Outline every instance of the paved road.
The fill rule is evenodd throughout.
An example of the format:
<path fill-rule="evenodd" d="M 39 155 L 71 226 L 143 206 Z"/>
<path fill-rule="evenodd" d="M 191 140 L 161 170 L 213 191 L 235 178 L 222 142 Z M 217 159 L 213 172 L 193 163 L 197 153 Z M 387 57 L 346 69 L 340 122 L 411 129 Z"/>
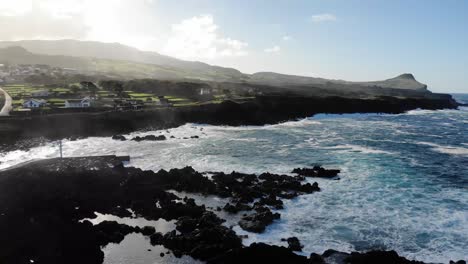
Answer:
<path fill-rule="evenodd" d="M 10 95 L 4 90 L 0 87 L 0 93 L 3 93 L 5 96 L 5 102 L 3 107 L 0 111 L 0 116 L 8 116 L 10 111 L 12 110 L 12 99 Z"/>

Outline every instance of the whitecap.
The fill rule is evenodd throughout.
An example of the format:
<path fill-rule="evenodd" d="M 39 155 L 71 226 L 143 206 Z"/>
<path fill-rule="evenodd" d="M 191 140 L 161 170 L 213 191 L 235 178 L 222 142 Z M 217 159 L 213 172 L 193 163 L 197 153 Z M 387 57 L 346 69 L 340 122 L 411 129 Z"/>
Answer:
<path fill-rule="evenodd" d="M 357 152 L 367 154 L 386 154 L 391 155 L 395 154 L 395 153 L 387 151 L 375 149 L 363 146 L 350 144 L 345 144 L 341 145 L 326 147 L 321 147 L 319 148 L 327 149 L 336 150 L 340 152 Z"/>
<path fill-rule="evenodd" d="M 432 150 L 440 153 L 459 156 L 464 156 L 468 157 L 468 148 L 462 147 L 450 146 L 446 146 L 433 143 L 429 142 L 416 142 L 416 144 L 430 146 Z M 461 144 L 465 145 L 467 144 L 463 143 Z"/>

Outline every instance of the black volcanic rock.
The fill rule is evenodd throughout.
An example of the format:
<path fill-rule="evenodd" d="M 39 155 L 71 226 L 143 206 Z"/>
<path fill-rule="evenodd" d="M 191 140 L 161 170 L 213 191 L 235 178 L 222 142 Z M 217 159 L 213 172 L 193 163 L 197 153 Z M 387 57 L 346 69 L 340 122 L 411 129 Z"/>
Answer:
<path fill-rule="evenodd" d="M 456 262 L 454 261 L 450 261 L 449 264 L 466 264 L 466 261 L 462 260 L 457 261 Z"/>
<path fill-rule="evenodd" d="M 125 141 L 128 140 L 124 137 L 126 136 L 120 135 L 115 135 L 111 137 L 113 138 L 111 139 L 116 140 Z"/>
<path fill-rule="evenodd" d="M 403 264 L 421 264 L 424 262 L 415 261 L 411 261 L 399 256 L 395 251 L 369 251 L 371 252 L 364 253 L 352 252 L 346 260 L 349 264 L 371 264 L 375 263 L 388 264 L 396 264 L 394 263 Z"/>
<path fill-rule="evenodd" d="M 174 256 L 189 255 L 196 259 L 212 263 L 320 263 L 324 260 L 340 260 L 345 263 L 415 263 L 398 256 L 395 252 L 378 251 L 365 253 L 343 253 L 329 250 L 321 256 L 312 254 L 309 258 L 292 253 L 302 247 L 296 238 L 288 238 L 288 248 L 255 243 L 248 247 L 243 246 L 241 239 L 234 231 L 223 225 L 224 220 L 190 198 L 181 198 L 167 191 L 172 190 L 229 197 L 237 210 L 253 210 L 242 217 L 239 223 L 243 229 L 254 232 L 261 232 L 280 215 L 271 211 L 269 207 L 278 204 L 280 194 L 292 193 L 296 196 L 315 191 L 319 186 L 302 184 L 303 178 L 265 173 L 260 175 L 236 173 L 214 173 L 211 179 L 189 167 L 167 171 L 152 172 L 120 165 L 115 167 L 101 166 L 95 170 L 89 170 L 79 162 L 87 163 L 81 157 L 73 162 L 67 162 L 68 167 L 50 163 L 63 163 L 64 159 L 35 162 L 0 172 L 0 258 L 0 263 L 5 264 L 41 263 L 100 264 L 104 259 L 103 247 L 110 243 L 120 243 L 129 233 L 140 233 L 148 237 L 153 245 L 162 245 L 173 252 Z M 163 234 L 151 227 L 133 227 L 111 221 L 105 221 L 93 226 L 89 220 L 96 217 L 95 212 L 128 218 L 129 211 L 125 209 L 130 209 L 138 216 L 150 220 L 175 220 L 176 230 Z"/>
<path fill-rule="evenodd" d="M 272 213 L 269 209 L 265 207 L 257 208 L 256 212 L 243 216 L 239 223 L 240 227 L 245 230 L 251 232 L 257 233 L 261 233 L 265 230 L 266 226 L 270 225 L 274 220 L 280 218 L 280 213 Z"/>
<path fill-rule="evenodd" d="M 302 251 L 303 246 L 301 244 L 298 238 L 296 237 L 292 237 L 285 239 L 281 239 L 281 241 L 284 241 L 288 243 L 288 248 L 294 251 Z"/>
<path fill-rule="evenodd" d="M 291 172 L 302 176 L 309 177 L 317 177 L 328 178 L 332 178 L 336 176 L 340 173 L 340 170 L 329 169 L 329 170 L 322 168 L 324 167 L 317 166 L 312 167 L 314 168 L 296 168 Z"/>
<path fill-rule="evenodd" d="M 248 247 L 238 249 L 230 251 L 225 254 L 219 256 L 208 260 L 208 263 L 213 264 L 222 264 L 254 263 L 277 263 L 300 264 L 311 264 L 306 257 L 294 254 L 291 250 L 284 247 L 274 246 L 269 245 L 262 243 L 254 243 Z"/>
<path fill-rule="evenodd" d="M 154 135 L 149 135 L 142 137 L 138 136 L 131 139 L 134 141 L 138 141 L 136 142 L 145 141 L 162 141 L 166 140 L 166 137 L 163 135 L 156 136 Z"/>

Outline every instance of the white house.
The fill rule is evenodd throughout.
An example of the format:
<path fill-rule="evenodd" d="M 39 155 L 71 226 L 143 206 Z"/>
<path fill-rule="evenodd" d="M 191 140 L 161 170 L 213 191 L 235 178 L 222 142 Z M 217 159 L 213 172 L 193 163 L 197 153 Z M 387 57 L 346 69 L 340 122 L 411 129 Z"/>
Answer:
<path fill-rule="evenodd" d="M 39 99 L 29 99 L 23 102 L 23 107 L 26 108 L 38 108 L 46 106 L 47 102 L 45 100 Z"/>
<path fill-rule="evenodd" d="M 82 99 L 70 99 L 65 101 L 65 108 L 89 108 L 91 105 L 91 99 L 87 97 L 86 97 Z"/>
<path fill-rule="evenodd" d="M 48 90 L 40 90 L 42 91 L 37 91 L 31 92 L 31 96 L 36 97 L 46 97 L 50 95 L 48 94 L 50 94 Z"/>
<path fill-rule="evenodd" d="M 201 88 L 200 91 L 200 95 L 207 95 L 212 93 L 211 89 L 209 88 Z"/>

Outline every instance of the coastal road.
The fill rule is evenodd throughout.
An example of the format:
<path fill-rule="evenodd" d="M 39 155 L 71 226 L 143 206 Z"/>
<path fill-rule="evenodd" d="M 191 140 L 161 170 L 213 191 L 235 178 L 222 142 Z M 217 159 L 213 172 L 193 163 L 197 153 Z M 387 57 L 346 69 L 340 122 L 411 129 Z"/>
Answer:
<path fill-rule="evenodd" d="M 5 102 L 2 109 L 0 111 L 0 116 L 9 116 L 9 113 L 12 109 L 12 99 L 10 95 L 4 90 L 0 87 L 0 93 L 3 93 L 5 97 Z"/>

